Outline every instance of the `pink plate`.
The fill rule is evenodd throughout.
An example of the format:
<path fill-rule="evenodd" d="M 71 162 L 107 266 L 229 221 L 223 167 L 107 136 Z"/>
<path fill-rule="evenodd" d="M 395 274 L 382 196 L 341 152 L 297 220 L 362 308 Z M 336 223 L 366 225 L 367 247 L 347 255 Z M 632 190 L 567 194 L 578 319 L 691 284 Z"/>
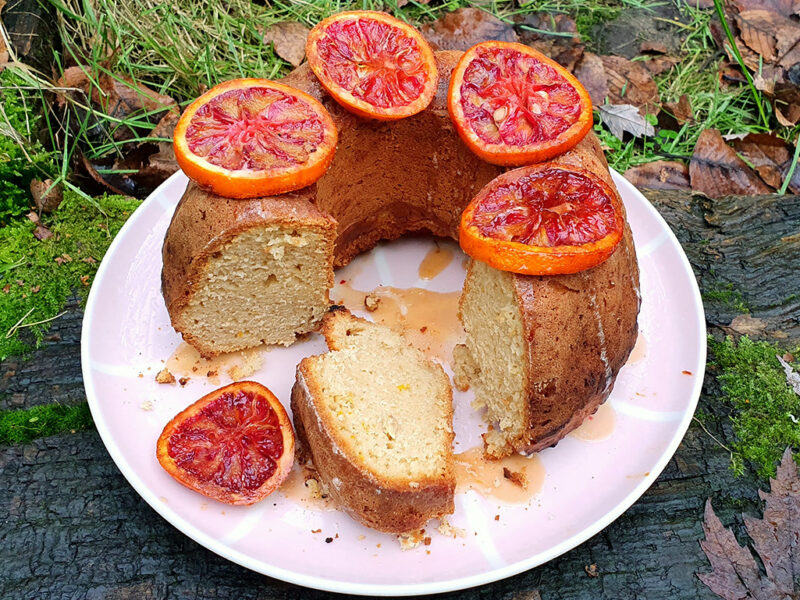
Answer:
<path fill-rule="evenodd" d="M 706 358 L 705 320 L 698 287 L 688 262 L 673 233 L 650 203 L 627 180 L 612 172 L 629 214 L 641 270 L 640 340 L 627 365 L 621 371 L 604 413 L 613 415 L 613 427 L 603 433 L 586 426 L 538 456 L 545 473 L 541 489 L 526 505 L 501 504 L 470 491 L 456 495 L 456 508 L 450 522 L 466 534 L 450 538 L 432 531 L 430 545 L 403 552 L 394 538 L 366 529 L 337 510 L 320 510 L 278 491 L 261 503 L 245 508 L 219 504 L 179 485 L 160 466 L 155 457 L 156 441 L 165 424 L 177 413 L 209 391 L 229 382 L 230 363 L 254 372 L 247 377 L 267 385 L 287 408 L 296 365 L 302 357 L 326 350 L 319 334 L 287 348 L 260 349 L 237 357 L 217 368 L 217 377 L 193 371 L 184 386 L 158 384 L 154 378 L 182 342 L 171 327 L 160 291 L 161 247 L 166 228 L 188 181 L 181 172 L 174 174 L 145 201 L 120 231 L 100 265 L 85 311 L 82 342 L 82 367 L 88 401 L 98 430 L 112 458 L 136 491 L 171 524 L 207 548 L 249 569 L 296 584 L 336 592 L 377 595 L 405 595 L 444 592 L 487 583 L 533 568 L 577 546 L 616 519 L 653 483 L 675 451 L 690 423 L 701 390 Z M 464 267 L 459 255 L 434 279 L 420 280 L 417 267 L 434 244 L 434 239 L 410 238 L 380 245 L 336 273 L 359 291 L 382 285 L 453 293 L 463 287 Z M 454 393 L 457 453 L 476 445 L 485 426 L 471 407 L 472 393 Z"/>

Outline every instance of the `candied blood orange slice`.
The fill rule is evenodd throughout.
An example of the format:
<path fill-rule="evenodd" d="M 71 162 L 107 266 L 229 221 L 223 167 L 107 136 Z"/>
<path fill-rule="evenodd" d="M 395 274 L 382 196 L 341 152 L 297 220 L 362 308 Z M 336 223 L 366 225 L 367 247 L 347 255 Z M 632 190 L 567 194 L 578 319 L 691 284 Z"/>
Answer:
<path fill-rule="evenodd" d="M 544 161 L 573 147 L 586 135 L 593 123 L 591 100 L 587 92 L 576 78 L 554 61 L 523 44 L 491 41 L 478 44 L 466 51 L 453 72 L 448 93 L 448 111 L 461 138 L 473 152 L 488 162 L 505 166 L 518 166 Z"/>
<path fill-rule="evenodd" d="M 527 275 L 546 275 L 575 273 L 596 266 L 612 255 L 623 234 L 624 214 L 619 196 L 609 184 L 587 170 L 551 164 L 542 164 L 523 167 L 504 173 L 485 186 L 462 213 L 459 242 L 465 253 L 498 269 Z"/>
<path fill-rule="evenodd" d="M 385 13 L 372 11 L 350 11 L 336 14 L 322 21 L 311 30 L 307 42 L 306 49 L 309 65 L 320 82 L 336 101 L 350 111 L 360 116 L 382 120 L 392 120 L 411 116 L 425 109 L 434 97 L 438 81 L 438 71 L 433 51 L 419 32 L 412 27 Z"/>
<path fill-rule="evenodd" d="M 327 110 L 314 98 L 290 87 L 264 79 L 239 79 L 229 81 L 214 87 L 191 104 L 181 116 L 174 133 L 174 147 L 177 161 L 187 176 L 214 193 L 231 198 L 250 198 L 287 192 L 310 185 L 325 173 L 333 157 L 337 141 L 337 130 Z"/>
<path fill-rule="evenodd" d="M 224 503 L 242 505 L 251 504 L 261 500 L 274 491 L 289 474 L 294 460 L 294 433 L 289 419 L 282 405 L 269 389 L 258 383 L 246 381 L 231 384 L 208 394 L 177 415 L 167 424 L 157 442 L 157 457 L 162 467 L 180 483 L 204 495 Z"/>

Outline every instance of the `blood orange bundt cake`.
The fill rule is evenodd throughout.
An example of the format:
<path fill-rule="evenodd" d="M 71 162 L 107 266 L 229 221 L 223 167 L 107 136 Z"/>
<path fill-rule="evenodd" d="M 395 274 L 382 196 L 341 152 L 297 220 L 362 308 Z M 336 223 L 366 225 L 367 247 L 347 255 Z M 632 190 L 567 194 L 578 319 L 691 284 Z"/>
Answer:
<path fill-rule="evenodd" d="M 459 138 L 447 110 L 448 84 L 461 52 L 436 52 L 439 82 L 435 97 L 424 111 L 390 123 L 360 118 L 343 109 L 320 84 L 307 65 L 301 65 L 282 82 L 317 99 L 329 111 L 338 130 L 338 146 L 329 170 L 314 184 L 287 196 L 230 201 L 190 186 L 179 205 L 164 242 L 163 289 L 173 327 L 206 356 L 265 343 L 287 343 L 296 334 L 317 328 L 328 306 L 327 294 L 334 266 L 341 266 L 382 239 L 395 239 L 408 232 L 423 231 L 458 240 L 461 213 L 482 188 L 505 170 L 478 158 Z M 613 256 L 596 267 L 571 275 L 529 276 L 500 271 L 476 260 L 470 266 L 459 312 L 467 331 L 467 344 L 457 352 L 456 369 L 460 386 L 472 385 L 492 427 L 486 438 L 489 453 L 499 456 L 513 451 L 531 452 L 553 444 L 575 428 L 609 396 L 615 377 L 636 342 L 639 303 L 637 262 L 628 223 Z M 606 182 L 617 196 L 597 140 L 590 131 L 577 146 L 552 160 L 552 164 L 585 169 Z M 279 258 L 268 249 L 273 236 L 284 241 L 285 255 Z M 277 215 L 284 211 L 307 215 L 286 226 Z M 337 223 L 333 252 L 329 251 L 331 219 Z M 250 282 L 248 273 L 259 274 L 258 283 Z"/>
<path fill-rule="evenodd" d="M 355 519 L 377 530 L 393 533 L 404 533 L 420 529 L 427 521 L 453 513 L 455 482 L 453 460 L 452 393 L 449 379 L 441 367 L 389 328 L 355 317 L 342 307 L 333 307 L 323 320 L 322 330 L 331 352 L 305 358 L 298 365 L 291 405 L 299 441 L 310 454 L 317 472 L 337 504 Z"/>

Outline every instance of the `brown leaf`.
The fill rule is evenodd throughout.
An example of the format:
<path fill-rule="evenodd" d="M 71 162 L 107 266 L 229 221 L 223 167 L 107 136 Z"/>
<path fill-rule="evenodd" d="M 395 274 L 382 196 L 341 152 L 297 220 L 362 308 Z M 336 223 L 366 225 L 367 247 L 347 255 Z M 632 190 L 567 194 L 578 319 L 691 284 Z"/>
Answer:
<path fill-rule="evenodd" d="M 32 179 L 30 185 L 30 190 L 35 204 L 39 211 L 47 213 L 55 211 L 63 200 L 63 190 L 61 184 L 53 186 L 53 182 L 50 178 L 43 181 L 36 179 Z"/>
<path fill-rule="evenodd" d="M 710 500 L 706 503 L 704 524 L 705 538 L 700 544 L 712 567 L 712 571 L 708 573 L 698 573 L 698 578 L 714 592 L 726 600 L 795 598 L 800 591 L 796 583 L 796 574 L 800 572 L 800 482 L 791 449 L 787 448 L 778 467 L 776 477 L 770 480 L 770 492 L 758 491 L 765 504 L 762 519 L 744 516 L 744 522 L 754 547 L 764 566 L 763 574 L 749 549 L 739 545 L 730 529 L 726 529 L 714 512 Z"/>
<path fill-rule="evenodd" d="M 669 189 L 691 191 L 688 167 L 683 163 L 676 161 L 655 161 L 629 168 L 624 174 L 625 178 L 638 188 L 643 189 Z"/>
<path fill-rule="evenodd" d="M 759 318 L 754 318 L 749 314 L 742 314 L 736 316 L 725 330 L 739 335 L 756 336 L 764 332 L 766 328 L 766 322 Z"/>
<path fill-rule="evenodd" d="M 752 10 L 762 9 L 774 12 L 785 17 L 789 17 L 793 15 L 800 15 L 800 0 L 733 0 L 732 3 L 740 13 L 745 11 Z"/>
<path fill-rule="evenodd" d="M 682 125 L 687 122 L 694 122 L 694 115 L 689 98 L 686 94 L 683 94 L 676 103 L 668 102 L 663 104 L 663 106 L 676 120 L 679 125 Z"/>
<path fill-rule="evenodd" d="M 575 75 L 587 90 L 591 98 L 592 102 L 595 106 L 603 105 L 609 95 L 609 89 L 604 66 L 601 58 L 596 54 L 586 51 L 574 70 Z"/>
<path fill-rule="evenodd" d="M 784 141 L 772 134 L 751 134 L 733 141 L 733 148 L 748 162 L 753 165 L 756 171 L 766 184 L 776 189 L 781 187 L 784 177 L 788 174 L 793 158 L 791 150 Z M 800 172 L 796 168 L 789 185 L 789 189 L 794 193 L 800 193 Z"/>
<path fill-rule="evenodd" d="M 657 114 L 659 110 L 659 96 L 657 86 L 650 73 L 640 62 L 634 62 L 619 56 L 601 56 L 607 79 L 609 91 L 609 99 L 612 104 L 631 104 L 638 107 L 640 114 Z"/>
<path fill-rule="evenodd" d="M 766 63 L 777 63 L 784 68 L 788 68 L 800 61 L 800 24 L 773 11 L 757 9 L 741 12 L 736 18 L 741 37 L 747 46 L 763 58 Z M 759 65 L 748 65 L 753 71 L 759 72 Z"/>
<path fill-rule="evenodd" d="M 37 240 L 42 241 L 53 237 L 53 232 L 43 225 L 37 224 L 34 230 L 33 235 Z"/>
<path fill-rule="evenodd" d="M 148 113 L 151 117 L 162 111 L 179 111 L 176 102 L 168 96 L 159 93 L 125 76 L 117 75 L 113 76 L 104 72 L 97 74 L 84 65 L 67 68 L 57 83 L 57 87 L 71 88 L 88 97 L 93 105 L 106 114 L 116 119 L 125 119 L 136 114 Z M 114 132 L 114 139 L 120 142 L 136 134 L 126 127 L 118 127 Z M 67 102 L 63 95 L 70 92 L 63 92 L 57 98 L 58 104 L 62 106 Z"/>
<path fill-rule="evenodd" d="M 512 26 L 484 11 L 476 8 L 460 8 L 455 11 L 447 13 L 432 23 L 423 25 L 420 29 L 421 33 L 435 49 L 446 50 L 459 50 L 463 51 L 480 42 L 491 40 L 518 42 L 518 37 Z"/>
<path fill-rule="evenodd" d="M 294 21 L 287 21 L 274 24 L 266 28 L 263 35 L 263 41 L 266 43 L 272 43 L 276 54 L 280 57 L 296 67 L 301 64 L 305 56 L 305 46 L 310 30 L 304 24 Z"/>
<path fill-rule="evenodd" d="M 666 45 L 662 43 L 653 41 L 643 41 L 640 45 L 640 52 L 644 54 L 647 53 L 662 54 L 666 54 L 668 50 Z"/>
<path fill-rule="evenodd" d="M 659 75 L 673 68 L 679 61 L 678 57 L 668 56 L 655 56 L 645 61 L 640 61 L 653 76 Z"/>
<path fill-rule="evenodd" d="M 536 12 L 517 17 L 516 22 L 520 41 L 543 53 L 571 71 L 575 69 L 575 65 L 582 58 L 584 47 L 580 39 L 575 21 L 567 15 L 544 12 Z"/>
<path fill-rule="evenodd" d="M 740 31 L 740 35 L 745 44 L 758 54 L 762 56 L 765 61 L 772 62 L 776 60 L 777 56 L 775 33 L 777 27 L 776 22 L 781 16 L 772 12 L 761 10 L 752 10 L 740 13 L 736 18 Z"/>
<path fill-rule="evenodd" d="M 776 117 L 780 124 L 786 127 L 791 127 L 800 122 L 800 87 L 789 84 L 777 84 L 775 90 L 773 102 Z"/>
<path fill-rule="evenodd" d="M 689 167 L 689 172 L 692 189 L 712 198 L 716 198 L 731 195 L 747 195 L 768 194 L 771 190 L 762 182 L 758 176 L 725 142 L 718 130 L 708 129 L 700 133 Z"/>

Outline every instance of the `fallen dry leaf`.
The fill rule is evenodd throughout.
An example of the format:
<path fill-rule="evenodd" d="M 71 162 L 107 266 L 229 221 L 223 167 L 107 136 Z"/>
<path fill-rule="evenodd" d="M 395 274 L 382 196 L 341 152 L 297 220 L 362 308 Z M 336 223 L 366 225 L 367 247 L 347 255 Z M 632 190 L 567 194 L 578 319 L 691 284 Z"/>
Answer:
<path fill-rule="evenodd" d="M 636 106 L 641 114 L 657 114 L 659 110 L 659 99 L 658 88 L 649 71 L 639 62 L 635 62 L 619 56 L 601 56 L 607 79 L 609 91 L 609 99 L 612 104 L 630 104 Z"/>
<path fill-rule="evenodd" d="M 679 61 L 678 57 L 668 56 L 654 56 L 645 61 L 640 61 L 653 76 L 659 75 L 673 68 Z"/>
<path fill-rule="evenodd" d="M 640 52 L 644 54 L 647 53 L 662 54 L 666 54 L 668 50 L 667 45 L 659 42 L 651 41 L 643 41 L 640 45 Z"/>
<path fill-rule="evenodd" d="M 638 188 L 643 189 L 667 189 L 691 191 L 688 167 L 683 163 L 676 161 L 655 161 L 629 168 L 624 174 L 625 178 Z"/>
<path fill-rule="evenodd" d="M 305 47 L 310 29 L 303 24 L 295 21 L 287 21 L 274 24 L 266 28 L 263 34 L 263 41 L 266 43 L 272 43 L 276 54 L 280 57 L 296 67 L 301 64 L 305 56 Z"/>
<path fill-rule="evenodd" d="M 516 26 L 519 32 L 519 40 L 556 61 L 572 72 L 583 55 L 584 46 L 581 42 L 575 21 L 566 14 L 557 14 L 545 12 L 536 12 L 517 17 Z"/>
<path fill-rule="evenodd" d="M 740 13 L 749 10 L 762 9 L 772 11 L 786 17 L 794 15 L 800 15 L 800 0 L 732 0 L 732 3 Z"/>
<path fill-rule="evenodd" d="M 609 89 L 604 65 L 601 58 L 597 55 L 593 53 L 585 52 L 573 71 L 575 75 L 587 90 L 594 106 L 600 106 L 606 103 L 609 95 Z"/>
<path fill-rule="evenodd" d="M 775 87 L 773 103 L 777 120 L 785 127 L 792 127 L 800 122 L 800 86 L 789 83 L 778 84 Z M 798 71 L 800 77 L 800 67 Z"/>
<path fill-rule="evenodd" d="M 694 191 L 700 192 L 711 198 L 715 198 L 731 195 L 747 195 L 768 194 L 771 190 L 725 141 L 717 130 L 707 129 L 700 134 L 689 166 L 690 182 Z"/>
<path fill-rule="evenodd" d="M 645 119 L 640 113 L 636 106 L 625 104 L 605 104 L 596 107 L 599 112 L 602 121 L 609 129 L 614 136 L 622 140 L 625 132 L 629 132 L 635 137 L 651 136 L 655 135 L 654 127 L 649 123 Z"/>
<path fill-rule="evenodd" d="M 751 164 L 764 182 L 773 188 L 777 189 L 781 187 L 784 178 L 790 170 L 793 158 L 792 151 L 783 140 L 772 134 L 755 134 L 751 133 L 740 139 L 733 140 L 733 147 L 745 160 Z M 788 190 L 800 194 L 800 171 L 796 169 L 790 182 Z"/>
<path fill-rule="evenodd" d="M 687 122 L 694 122 L 694 115 L 688 95 L 684 94 L 679 98 L 678 102 L 667 102 L 663 104 L 663 108 L 667 110 L 675 119 L 680 126 Z"/>
<path fill-rule="evenodd" d="M 749 313 L 747 314 L 737 315 L 725 330 L 740 335 L 756 336 L 757 335 L 764 332 L 766 328 L 766 323 L 764 320 L 757 318 L 753 318 Z"/>
<path fill-rule="evenodd" d="M 789 68 L 800 60 L 800 48 L 798 44 L 800 40 L 800 24 L 789 18 L 772 11 L 757 9 L 740 12 L 737 16 L 736 20 L 740 30 L 740 36 L 747 46 L 759 55 L 768 63 L 776 63 L 785 68 Z"/>
<path fill-rule="evenodd" d="M 142 84 L 137 83 L 125 76 L 118 75 L 112 76 L 105 72 L 96 74 L 89 67 L 81 66 L 67 68 L 57 82 L 57 87 L 70 89 L 89 98 L 92 104 L 114 119 L 126 119 L 134 115 L 147 113 L 149 117 L 154 117 L 163 111 L 179 112 L 176 102 L 168 96 L 158 93 Z M 114 128 L 113 136 L 116 141 L 123 141 L 134 136 L 135 132 L 124 126 Z M 58 105 L 62 107 L 67 103 L 64 94 L 71 93 L 64 90 L 57 98 Z"/>
<path fill-rule="evenodd" d="M 796 372 L 788 362 L 780 355 L 776 355 L 777 358 L 784 370 L 788 384 L 797 395 L 800 396 L 800 373 Z"/>
<path fill-rule="evenodd" d="M 712 572 L 697 574 L 699 579 L 715 593 L 726 600 L 743 600 L 747 599 L 764 600 L 797 598 L 800 591 L 797 576 L 800 571 L 800 482 L 791 449 L 787 448 L 778 467 L 776 477 L 770 480 L 770 492 L 758 491 L 765 503 L 762 520 L 744 516 L 744 522 L 754 548 L 764 567 L 763 573 L 749 549 L 739 545 L 732 531 L 724 527 L 713 510 L 710 499 L 706 503 L 703 527 L 706 537 L 700 544 L 712 567 Z"/>
<path fill-rule="evenodd" d="M 40 212 L 50 213 L 56 210 L 63 200 L 63 190 L 61 185 L 53 185 L 52 179 L 47 179 L 43 181 L 36 179 L 32 179 L 30 185 L 30 189 L 32 197 L 36 206 Z"/>
<path fill-rule="evenodd" d="M 459 50 L 463 51 L 480 42 L 491 40 L 518 42 L 518 37 L 513 27 L 494 16 L 482 10 L 475 8 L 461 8 L 452 12 L 446 13 L 434 22 L 422 26 L 419 31 L 435 49 L 446 50 Z"/>
<path fill-rule="evenodd" d="M 575 69 L 575 74 L 587 90 L 595 106 L 600 106 L 607 100 L 612 104 L 625 104 L 634 105 L 641 115 L 659 113 L 659 96 L 657 87 L 650 71 L 640 62 L 634 62 L 619 56 L 600 56 L 586 51 Z"/>

